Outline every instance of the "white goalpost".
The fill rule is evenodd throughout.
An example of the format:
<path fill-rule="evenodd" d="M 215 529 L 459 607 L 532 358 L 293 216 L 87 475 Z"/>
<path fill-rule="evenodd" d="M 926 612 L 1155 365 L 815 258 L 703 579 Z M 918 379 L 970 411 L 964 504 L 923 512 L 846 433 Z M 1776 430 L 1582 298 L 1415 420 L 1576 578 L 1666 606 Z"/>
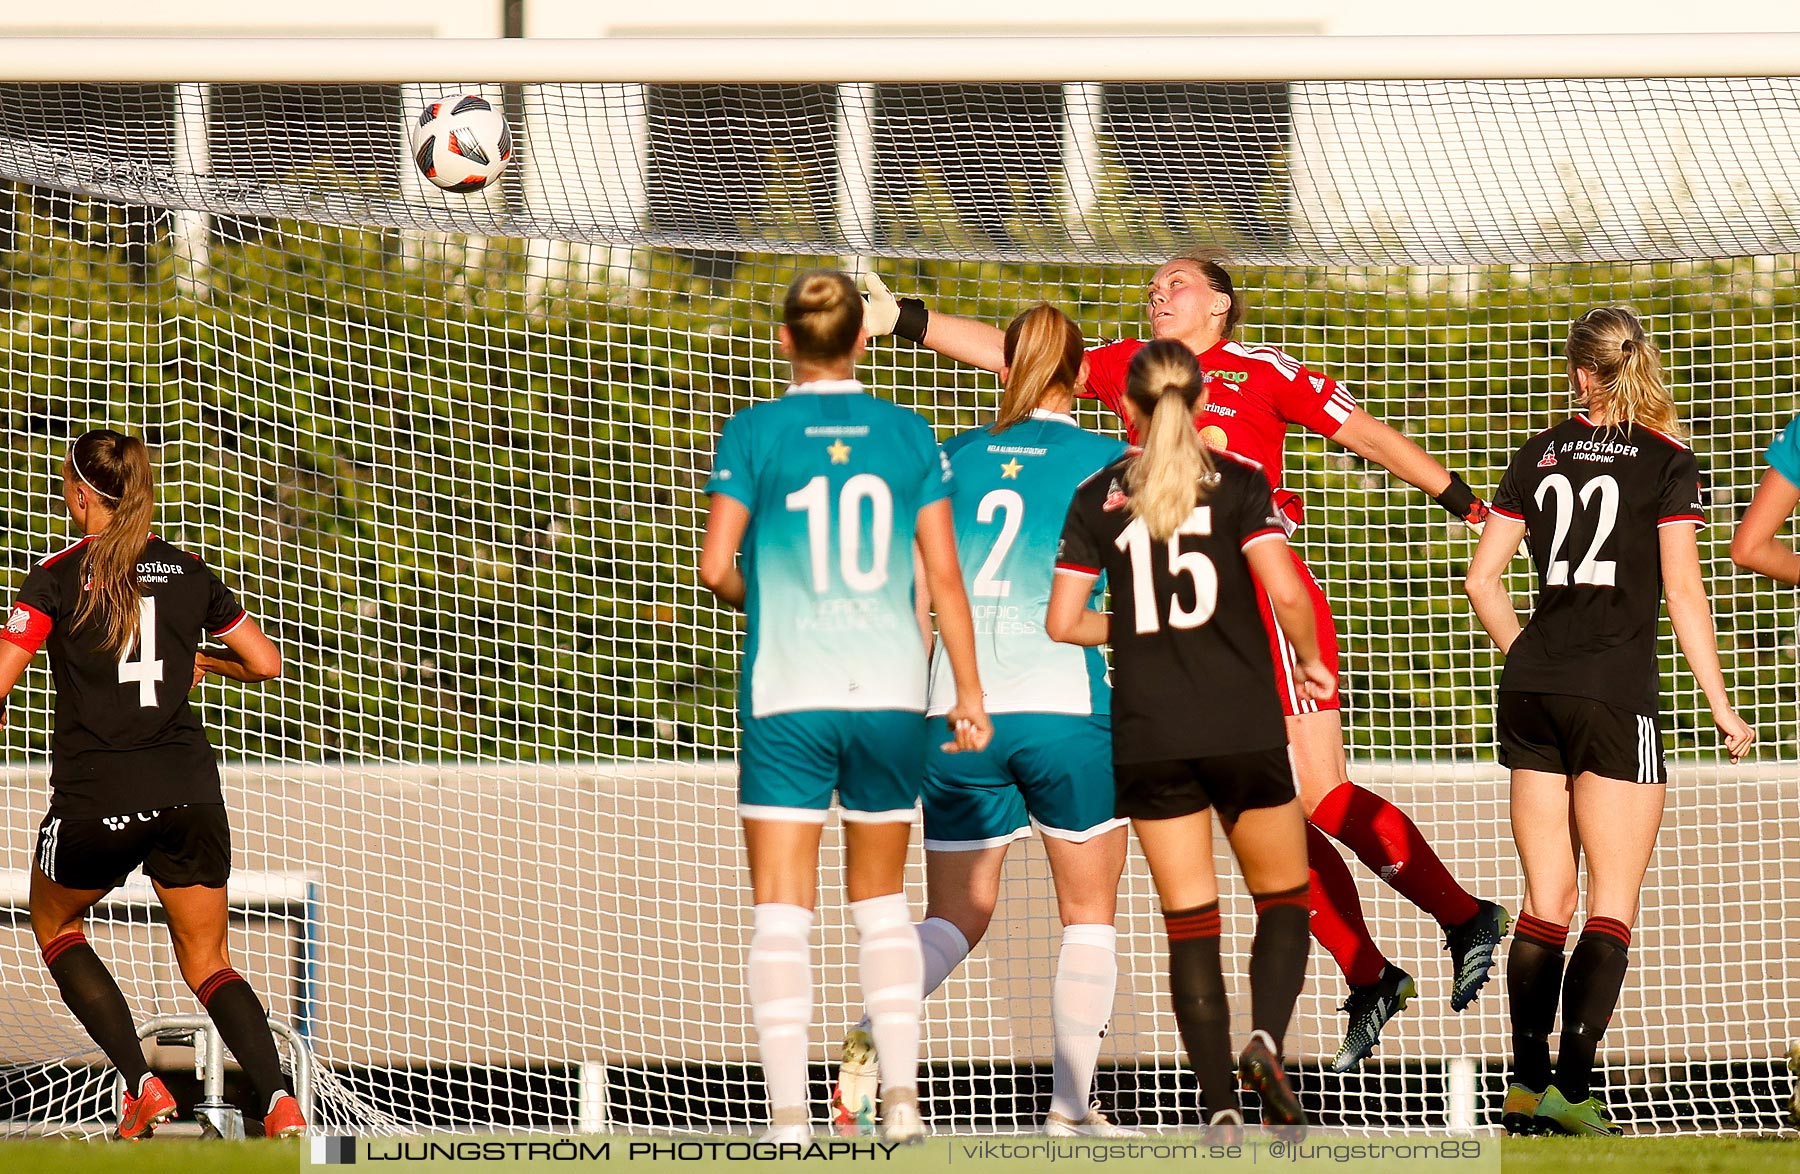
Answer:
<path fill-rule="evenodd" d="M 1487 496 L 1515 445 L 1568 409 L 1559 349 L 1569 321 L 1594 304 L 1634 304 L 1661 344 L 1711 495 L 1702 543 L 1728 684 L 1762 737 L 1754 762 L 1730 768 L 1671 640 L 1663 650 L 1674 782 L 1621 1005 L 1600 1052 L 1602 1094 L 1629 1131 L 1773 1133 L 1787 1128 L 1800 958 L 1786 914 L 1800 899 L 1800 842 L 1788 825 L 1800 753 L 1794 697 L 1800 638 L 1790 592 L 1734 571 L 1726 550 L 1772 434 L 1798 411 L 1792 355 L 1800 306 L 1800 36 L 1115 38 L 520 41 L 17 40 L 0 43 L 0 343 L 10 476 L 0 494 L 14 579 L 65 532 L 54 480 L 69 435 L 102 424 L 143 433 L 159 461 L 162 535 L 213 563 L 285 651 L 289 674 L 260 690 L 207 683 L 196 697 L 224 758 L 240 876 L 232 959 L 312 1053 L 314 1127 L 337 1135 L 440 1130 L 747 1131 L 764 1115 L 742 975 L 749 903 L 733 806 L 738 621 L 700 592 L 693 569 L 711 449 L 728 414 L 781 387 L 772 306 L 796 270 L 870 263 L 899 294 L 998 323 L 1039 299 L 1068 308 L 1095 342 L 1142 333 L 1141 292 L 1151 266 L 1198 243 L 1223 246 L 1249 306 L 1242 333 L 1329 373 Z M 1334 445 L 1294 434 L 1288 476 L 1308 507 L 1297 541 L 1340 616 L 1352 777 L 1406 808 L 1464 885 L 1517 911 L 1521 890 L 1491 738 L 1497 664 L 1458 587 L 1473 542 L 1434 504 Z M 1371 932 L 1423 991 L 1359 1072 L 1325 1071 L 1342 1031 L 1343 976 L 1316 949 L 1289 1048 L 1313 1120 L 1345 1129 L 1497 1130 L 1508 1042 L 1500 975 L 1465 1014 L 1449 1011 L 1450 964 L 1435 924 L 1353 862 Z M 1027 843 L 1011 859 L 992 935 L 927 1007 L 923 1111 L 939 1133 L 1035 1130 L 1050 1083 L 1049 975 L 1059 930 L 1042 850 Z M 12 1131 L 104 1132 L 111 1078 L 55 995 L 16 894 L 0 949 L 0 1119 Z M 1154 894 L 1134 858 L 1122 898 L 1119 996 L 1097 1083 L 1114 1117 L 1151 1130 L 1194 1128 L 1193 1094 L 1167 1001 Z M 438 191 L 413 168 L 403 124 L 437 96 L 469 91 L 505 107 L 519 155 L 496 187 L 470 196 Z M 142 1019 L 195 1012 L 147 902 L 128 896 L 98 909 L 89 933 Z M 871 387 L 930 416 L 943 438 L 990 418 L 995 380 L 905 343 L 880 343 L 866 365 Z M 38 665 L 8 711 L 0 836 L 21 862 L 46 800 L 49 675 Z M 857 990 L 833 831 L 822 876 L 820 1006 L 812 1035 L 816 1110 Z M 1226 973 L 1246 969 L 1249 899 L 1226 886 Z"/>

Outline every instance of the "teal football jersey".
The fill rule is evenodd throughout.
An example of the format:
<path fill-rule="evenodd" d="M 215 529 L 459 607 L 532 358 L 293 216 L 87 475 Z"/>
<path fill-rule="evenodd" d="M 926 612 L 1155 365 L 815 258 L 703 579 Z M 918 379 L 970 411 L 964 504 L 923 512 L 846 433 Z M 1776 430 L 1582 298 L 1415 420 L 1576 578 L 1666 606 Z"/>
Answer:
<path fill-rule="evenodd" d="M 943 446 L 955 476 L 952 500 L 959 556 L 975 626 L 979 668 L 988 713 L 1105 714 L 1111 712 L 1105 662 L 1100 651 L 1054 642 L 1043 630 L 1064 519 L 1076 486 L 1128 450 L 1122 442 L 1083 429 L 1069 416 L 1041 410 L 998 435 L 983 427 L 954 437 Z M 944 714 L 955 702 L 954 680 L 940 644 L 934 659 L 929 713 Z M 1096 581 L 1094 602 L 1098 601 L 1103 585 Z"/>
<path fill-rule="evenodd" d="M 854 381 L 799 384 L 782 398 L 740 411 L 725 424 L 707 493 L 730 496 L 748 508 L 751 521 L 742 547 L 748 626 L 739 707 L 747 717 L 808 710 L 925 710 L 928 666 L 914 608 L 914 540 L 918 510 L 950 495 L 952 471 L 927 422 L 915 413 L 869 395 Z"/>

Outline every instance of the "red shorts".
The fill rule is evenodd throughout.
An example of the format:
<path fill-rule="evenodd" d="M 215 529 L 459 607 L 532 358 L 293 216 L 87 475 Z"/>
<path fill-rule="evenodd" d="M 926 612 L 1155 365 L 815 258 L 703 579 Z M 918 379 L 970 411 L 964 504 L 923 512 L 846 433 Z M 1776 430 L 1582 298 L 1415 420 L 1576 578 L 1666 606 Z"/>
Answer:
<path fill-rule="evenodd" d="M 1298 675 L 1295 652 L 1274 618 L 1268 597 L 1259 585 L 1257 595 L 1265 626 L 1268 630 L 1278 692 L 1286 716 L 1340 709 L 1341 691 L 1322 701 L 1300 698 L 1297 686 Z M 1335 677 L 1339 674 L 1339 651 L 1334 619 L 1327 599 L 1297 552 L 1290 551 L 1296 568 L 1312 599 L 1321 658 Z"/>

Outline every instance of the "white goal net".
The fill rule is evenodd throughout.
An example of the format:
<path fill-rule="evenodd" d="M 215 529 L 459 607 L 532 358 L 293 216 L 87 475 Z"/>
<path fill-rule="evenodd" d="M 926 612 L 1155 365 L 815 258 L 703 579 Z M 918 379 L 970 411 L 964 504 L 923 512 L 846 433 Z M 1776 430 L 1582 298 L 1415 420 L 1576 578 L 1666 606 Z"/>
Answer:
<path fill-rule="evenodd" d="M 734 817 L 735 673 L 742 624 L 699 590 L 693 570 L 711 449 L 727 415 L 781 388 L 772 308 L 797 269 L 867 256 L 897 292 L 999 324 L 1040 298 L 1068 308 L 1095 341 L 1141 334 L 1141 290 L 1154 264 L 1199 242 L 1229 249 L 1250 311 L 1241 334 L 1332 374 L 1486 495 L 1515 445 L 1569 408 L 1558 355 L 1569 322 L 1593 304 L 1633 304 L 1661 344 L 1711 492 L 1703 547 L 1728 683 L 1762 741 L 1748 766 L 1721 766 L 1705 708 L 1669 642 L 1665 659 L 1672 807 L 1645 891 L 1624 997 L 1602 1048 L 1601 1092 L 1631 1130 L 1773 1132 L 1784 1127 L 1800 967 L 1788 914 L 1800 901 L 1800 841 L 1792 831 L 1797 633 L 1792 592 L 1734 571 L 1725 551 L 1773 433 L 1799 409 L 1792 356 L 1800 287 L 1800 82 L 1788 77 L 1631 80 L 868 83 L 825 77 L 807 83 L 203 83 L 0 83 L 0 358 L 8 474 L 0 493 L 13 580 L 67 533 L 56 482 L 70 435 L 103 424 L 141 433 L 154 447 L 162 485 L 160 533 L 213 563 L 285 651 L 287 676 L 260 688 L 204 684 L 198 702 L 224 758 L 236 838 L 235 964 L 308 1040 L 321 1070 L 315 1125 L 332 1134 L 445 1129 L 747 1131 L 765 1113 L 742 980 L 749 898 Z M 1353 777 L 1406 807 L 1463 883 L 1517 911 L 1521 891 L 1490 734 L 1497 665 L 1458 588 L 1473 543 L 1436 505 L 1336 446 L 1296 434 L 1289 474 L 1308 507 L 1297 541 L 1340 615 Z M 1507 1046 L 1503 980 L 1457 1016 L 1437 927 L 1352 861 L 1376 940 L 1423 988 L 1360 1072 L 1325 1072 L 1342 1030 L 1343 977 L 1317 949 L 1289 1051 L 1315 1120 L 1349 1129 L 1496 1127 Z M 1034 1130 L 1048 1097 L 1055 906 L 1040 851 L 1017 850 L 991 937 L 928 1006 L 924 1111 L 939 1132 Z M 13 874 L 10 929 L 0 933 L 0 1115 L 15 1129 L 103 1130 L 111 1080 L 43 971 Z M 1117 1118 L 1155 1130 L 1195 1125 L 1147 874 L 1132 862 L 1121 923 L 1121 986 L 1098 1089 Z M 480 91 L 510 117 L 519 157 L 495 189 L 465 197 L 430 188 L 409 162 L 403 123 L 433 97 Z M 129 893 L 98 911 L 89 932 L 140 1016 L 195 1012 L 148 902 Z M 866 366 L 874 390 L 927 413 L 943 438 L 988 419 L 996 382 L 905 343 L 881 342 Z M 0 831 L 18 868 L 45 804 L 49 677 L 39 662 L 9 711 Z M 822 1118 L 836 1042 L 857 1012 L 835 837 L 827 837 L 812 1097 Z M 1226 883 L 1227 973 L 1245 971 L 1251 916 L 1241 884 Z"/>

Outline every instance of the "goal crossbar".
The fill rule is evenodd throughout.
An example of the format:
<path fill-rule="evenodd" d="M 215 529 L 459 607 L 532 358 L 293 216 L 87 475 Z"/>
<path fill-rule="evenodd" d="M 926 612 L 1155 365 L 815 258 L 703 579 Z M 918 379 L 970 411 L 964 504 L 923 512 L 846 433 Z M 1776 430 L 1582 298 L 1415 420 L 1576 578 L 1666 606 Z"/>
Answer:
<path fill-rule="evenodd" d="M 124 83 L 238 82 L 339 84 L 388 81 L 398 77 L 462 77 L 502 83 L 897 82 L 1190 81 L 1728 77 L 1784 76 L 1800 72 L 1800 33 L 1418 36 L 822 37 L 667 37 L 580 39 L 232 38 L 17 38 L 0 40 L 0 81 Z"/>

